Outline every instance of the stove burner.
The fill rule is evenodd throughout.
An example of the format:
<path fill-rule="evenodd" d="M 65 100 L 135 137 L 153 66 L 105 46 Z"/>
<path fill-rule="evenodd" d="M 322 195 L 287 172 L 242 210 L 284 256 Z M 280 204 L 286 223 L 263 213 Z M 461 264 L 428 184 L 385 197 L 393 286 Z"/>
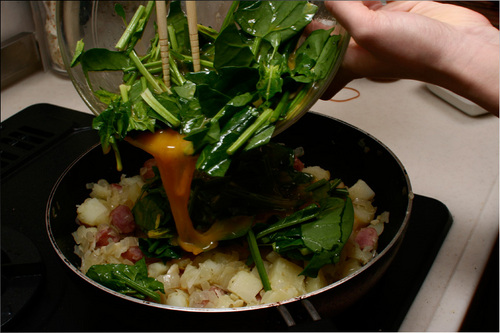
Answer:
<path fill-rule="evenodd" d="M 43 264 L 38 250 L 29 238 L 14 229 L 7 226 L 2 226 L 1 245 L 1 280 L 2 284 L 1 299 L 1 323 L 2 327 L 13 320 L 28 304 L 34 296 L 39 288 L 43 279 Z"/>

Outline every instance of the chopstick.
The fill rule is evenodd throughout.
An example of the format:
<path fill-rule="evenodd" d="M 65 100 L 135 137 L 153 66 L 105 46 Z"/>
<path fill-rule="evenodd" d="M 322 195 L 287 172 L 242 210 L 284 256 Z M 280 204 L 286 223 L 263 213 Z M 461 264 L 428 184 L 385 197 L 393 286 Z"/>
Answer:
<path fill-rule="evenodd" d="M 191 46 L 191 50 L 193 61 L 193 67 L 195 72 L 201 71 L 200 61 L 199 44 L 198 35 L 197 20 L 196 1 L 186 1 L 186 7 L 188 23 L 190 42 Z"/>
<path fill-rule="evenodd" d="M 167 6 L 164 0 L 156 1 L 157 23 L 158 27 L 159 39 L 160 50 L 162 65 L 163 77 L 163 81 L 168 89 L 170 86 L 170 77 L 169 54 L 168 38 L 167 23 Z"/>

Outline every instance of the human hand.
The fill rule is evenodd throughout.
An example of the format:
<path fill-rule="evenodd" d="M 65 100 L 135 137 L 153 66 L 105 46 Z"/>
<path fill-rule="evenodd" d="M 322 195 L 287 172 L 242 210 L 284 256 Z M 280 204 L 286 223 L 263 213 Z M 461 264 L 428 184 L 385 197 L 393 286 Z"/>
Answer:
<path fill-rule="evenodd" d="M 427 1 L 394 1 L 384 5 L 378 1 L 326 1 L 325 5 L 342 25 L 348 30 L 352 38 L 341 67 L 334 81 L 322 98 L 329 99 L 350 81 L 360 77 L 413 79 L 438 85 L 449 89 L 479 104 L 498 116 L 499 32 L 484 16 L 474 11 L 458 6 Z"/>

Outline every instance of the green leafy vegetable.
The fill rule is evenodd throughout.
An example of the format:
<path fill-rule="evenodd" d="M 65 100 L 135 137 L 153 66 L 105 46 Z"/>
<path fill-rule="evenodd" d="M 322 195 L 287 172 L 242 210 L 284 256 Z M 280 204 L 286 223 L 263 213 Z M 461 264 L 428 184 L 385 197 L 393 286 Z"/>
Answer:
<path fill-rule="evenodd" d="M 162 283 L 152 278 L 148 277 L 145 259 L 140 259 L 135 265 L 117 264 L 112 264 L 94 265 L 90 267 L 86 274 L 91 279 L 109 288 L 118 292 L 138 298 L 143 299 L 147 297 L 158 302 L 160 297 L 157 291 L 164 293 L 164 287 Z"/>
<path fill-rule="evenodd" d="M 139 246 L 144 255 L 150 258 L 156 258 L 164 260 L 176 259 L 181 257 L 178 247 L 173 246 L 168 238 L 173 237 L 173 234 L 166 230 L 163 236 L 167 236 L 167 238 L 139 238 Z"/>
<path fill-rule="evenodd" d="M 257 148 L 268 143 L 276 127 L 275 123 L 288 117 L 290 112 L 295 112 L 310 84 L 325 77 L 332 63 L 338 56 L 338 37 L 325 30 L 313 31 L 300 46 L 299 40 L 306 25 L 311 21 L 318 7 L 306 1 L 233 1 L 220 31 L 198 24 L 199 31 L 202 71 L 195 73 L 191 72 L 192 61 L 186 15 L 182 11 L 179 0 L 171 2 L 167 20 L 169 37 L 171 89 L 163 83 L 158 32 L 151 40 L 147 54 L 139 56 L 134 49 L 137 42 L 142 37 L 154 8 L 154 1 L 149 1 L 141 5 L 127 23 L 126 29 L 116 44 L 116 50 L 96 49 L 85 50 L 84 41 L 78 41 L 71 66 L 80 65 L 91 86 L 88 73 L 96 71 L 124 71 L 123 83 L 118 94 L 100 89 L 95 92 L 108 107 L 93 127 L 99 131 L 105 153 L 112 147 L 118 159 L 119 155 L 116 143 L 137 131 L 153 131 L 172 126 L 193 143 L 195 153 L 200 153 L 197 169 L 211 176 L 223 176 L 228 169 L 235 153 Z M 126 22 L 125 14 L 121 6 L 115 6 L 116 13 Z"/>
<path fill-rule="evenodd" d="M 170 89 L 163 81 L 158 32 L 152 38 L 146 54 L 136 54 L 135 46 L 142 37 L 154 8 L 154 0 L 140 6 L 128 22 L 122 7 L 114 6 L 127 27 L 113 50 L 97 49 L 86 50 L 83 41 L 78 41 L 71 66 L 80 65 L 90 85 L 88 72 L 103 71 L 123 71 L 123 81 L 114 93 L 97 86 L 96 94 L 108 107 L 93 120 L 93 128 L 98 131 L 104 153 L 114 150 L 119 171 L 121 164 L 118 142 L 139 132 L 173 128 L 192 142 L 194 153 L 198 155 L 189 204 L 190 215 L 198 230 L 203 231 L 215 223 L 235 226 L 218 241 L 234 241 L 245 236 L 265 287 L 269 288 L 258 247 L 270 247 L 283 256 L 309 262 L 302 274 L 315 277 L 323 265 L 336 262 L 352 230 L 353 216 L 352 204 L 345 191 L 337 188 L 338 183 L 325 181 L 312 184 L 312 177 L 293 168 L 294 155 L 291 149 L 272 143 L 271 139 L 280 121 L 294 115 L 311 87 L 318 81 L 324 79 L 339 53 L 339 37 L 328 30 L 318 30 L 305 37 L 302 33 L 318 8 L 307 1 L 233 1 L 220 31 L 198 24 L 202 71 L 193 72 L 187 20 L 178 0 L 171 3 L 167 20 L 169 39 Z M 156 169 L 156 177 L 145 185 L 142 194 L 132 210 L 139 229 L 148 237 L 138 240 L 144 255 L 165 260 L 181 257 L 182 251 L 175 241 L 176 231 L 169 204 Z M 133 266 L 109 265 L 92 266 L 88 274 L 113 289 L 139 297 L 154 298 L 159 286 L 147 278 L 142 261 Z M 265 223 L 254 223 L 253 217 L 261 213 L 271 217 Z"/>

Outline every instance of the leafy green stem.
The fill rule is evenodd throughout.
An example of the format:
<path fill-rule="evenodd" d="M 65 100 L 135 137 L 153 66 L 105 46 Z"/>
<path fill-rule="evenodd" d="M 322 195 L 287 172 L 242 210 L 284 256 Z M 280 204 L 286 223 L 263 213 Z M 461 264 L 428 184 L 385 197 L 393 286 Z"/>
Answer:
<path fill-rule="evenodd" d="M 142 5 L 140 5 L 129 23 L 125 31 L 117 43 L 115 47 L 116 48 L 121 51 L 125 50 L 132 36 L 135 32 L 139 23 L 139 22 L 142 17 L 144 13 L 146 8 Z"/>
<path fill-rule="evenodd" d="M 229 9 L 221 27 L 220 31 L 224 30 L 226 27 L 234 21 L 234 13 L 238 6 L 240 1 L 233 1 L 230 8 Z"/>
<path fill-rule="evenodd" d="M 178 127 L 181 123 L 179 119 L 178 119 L 171 113 L 156 99 L 148 88 L 146 88 L 144 92 L 141 95 L 145 102 L 166 120 L 174 127 Z"/>
<path fill-rule="evenodd" d="M 146 288 L 145 288 L 136 282 L 130 279 L 125 275 L 122 273 L 118 271 L 113 271 L 113 275 L 122 280 L 124 284 L 125 284 L 129 287 L 150 298 L 158 302 L 160 301 L 160 296 L 156 293 Z"/>
<path fill-rule="evenodd" d="M 227 155 L 233 155 L 251 136 L 268 120 L 272 113 L 274 109 L 266 109 L 257 119 L 254 123 L 243 132 L 238 138 L 227 150 Z"/>
<path fill-rule="evenodd" d="M 121 84 L 119 87 L 121 96 L 123 101 L 124 102 L 128 102 L 129 99 L 128 95 L 129 89 L 130 91 L 130 86 L 125 84 Z"/>
<path fill-rule="evenodd" d="M 129 54 L 130 59 L 131 59 L 141 74 L 142 74 L 157 93 L 160 93 L 164 91 L 157 82 L 152 75 L 144 66 L 138 57 L 135 51 L 132 50 Z"/>
<path fill-rule="evenodd" d="M 269 119 L 270 123 L 273 123 L 277 121 L 287 108 L 288 104 L 289 94 L 290 96 L 290 91 L 287 90 L 283 95 L 274 111 Z"/>
<path fill-rule="evenodd" d="M 305 208 L 273 224 L 264 230 L 263 230 L 256 235 L 256 239 L 259 239 L 267 235 L 288 227 L 302 223 L 312 219 L 318 216 L 319 212 L 319 207 L 315 204 L 311 204 Z"/>
<path fill-rule="evenodd" d="M 116 167 L 117 171 L 122 171 L 123 167 L 121 157 L 121 155 L 117 145 L 116 142 L 113 142 L 110 144 L 114 152 L 115 156 L 116 163 Z"/>
<path fill-rule="evenodd" d="M 296 112 L 297 112 L 302 109 L 298 107 L 302 101 L 303 101 L 309 91 L 311 84 L 310 84 L 301 88 L 295 96 L 290 104 L 289 109 L 286 114 L 284 118 L 289 119 L 294 117 Z"/>
<path fill-rule="evenodd" d="M 142 64 L 147 69 L 149 69 L 160 66 L 161 68 L 162 62 L 161 60 L 157 61 L 154 61 Z M 128 67 L 123 70 L 124 72 L 128 72 L 137 70 L 137 67 L 133 66 L 129 67 Z"/>
<path fill-rule="evenodd" d="M 269 280 L 269 278 L 265 269 L 264 263 L 261 256 L 255 236 L 252 230 L 250 228 L 247 235 L 247 239 L 251 255 L 256 266 L 263 285 L 265 291 L 268 291 L 272 289 Z"/>
<path fill-rule="evenodd" d="M 170 43 L 170 48 L 175 51 L 178 50 L 178 44 L 176 34 L 175 35 L 175 30 L 173 26 L 169 25 L 167 28 L 169 41 Z"/>
<path fill-rule="evenodd" d="M 178 59 L 182 61 L 188 62 L 192 62 L 193 61 L 193 57 L 191 56 L 178 53 L 178 52 L 173 51 L 170 53 Z M 214 68 L 214 63 L 210 61 L 202 59 L 200 59 L 200 64 L 205 67 Z"/>
<path fill-rule="evenodd" d="M 171 79 L 179 85 L 183 85 L 185 81 L 186 81 L 184 77 L 181 73 L 173 57 L 169 57 L 169 63 L 170 67 Z"/>
<path fill-rule="evenodd" d="M 136 30 L 132 36 L 128 45 L 126 51 L 127 54 L 131 52 L 134 48 L 137 43 L 142 37 L 145 27 L 153 10 L 155 7 L 155 1 L 148 1 L 147 5 L 146 6 L 145 12 L 140 20 Z"/>
<path fill-rule="evenodd" d="M 251 50 L 254 55 L 256 55 L 257 54 L 260 47 L 262 41 L 262 37 L 257 37 L 259 36 L 255 37 L 254 41 L 251 47 Z"/>

